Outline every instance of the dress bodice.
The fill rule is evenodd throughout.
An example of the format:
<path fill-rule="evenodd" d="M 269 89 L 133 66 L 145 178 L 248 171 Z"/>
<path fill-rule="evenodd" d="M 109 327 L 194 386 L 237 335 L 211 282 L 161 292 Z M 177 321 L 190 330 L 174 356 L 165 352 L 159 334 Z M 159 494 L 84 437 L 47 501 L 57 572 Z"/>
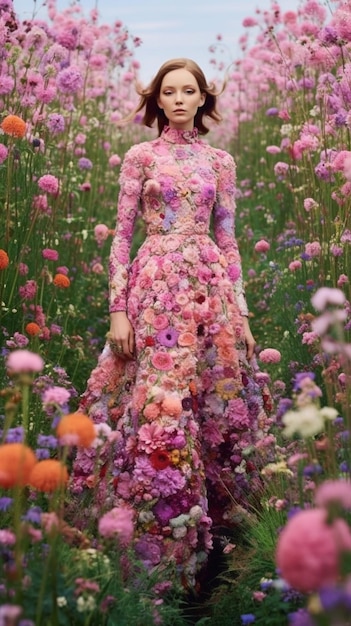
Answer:
<path fill-rule="evenodd" d="M 209 235 L 211 215 L 213 215 L 214 236 L 217 245 L 225 256 L 234 286 L 241 291 L 241 311 L 247 312 L 242 286 L 240 257 L 234 233 L 235 203 L 235 164 L 233 158 L 225 151 L 214 148 L 199 138 L 197 128 L 190 131 L 178 130 L 165 126 L 161 134 L 157 139 L 135 145 L 125 155 L 120 176 L 120 191 L 118 203 L 118 220 L 110 258 L 110 278 L 111 292 L 110 311 L 126 309 L 129 255 L 135 219 L 139 209 L 145 222 L 147 235 Z"/>

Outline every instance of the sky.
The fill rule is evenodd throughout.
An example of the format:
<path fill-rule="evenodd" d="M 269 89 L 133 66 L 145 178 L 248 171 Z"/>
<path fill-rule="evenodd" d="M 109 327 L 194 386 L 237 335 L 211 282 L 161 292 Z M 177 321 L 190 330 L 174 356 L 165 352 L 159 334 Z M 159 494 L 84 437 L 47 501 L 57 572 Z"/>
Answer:
<path fill-rule="evenodd" d="M 222 35 L 222 44 L 218 57 L 228 67 L 232 61 L 240 58 L 239 38 L 246 32 L 242 25 L 244 17 L 255 17 L 255 9 L 266 10 L 270 8 L 270 0 L 80 0 L 80 4 L 87 16 L 92 8 L 97 7 L 100 17 L 100 23 L 110 24 L 120 19 L 132 35 L 141 38 L 142 44 L 135 52 L 135 57 L 140 63 L 140 78 L 145 84 L 153 77 L 162 63 L 170 58 L 181 57 L 193 58 L 202 68 L 209 80 L 213 77 L 213 69 L 210 63 L 211 55 L 208 48 L 217 42 L 217 35 Z M 39 19 L 46 19 L 47 15 L 43 0 L 14 0 L 14 10 L 21 19 L 32 18 L 34 8 Z M 282 11 L 295 10 L 300 6 L 302 0 L 278 0 Z M 57 9 L 62 10 L 71 4 L 70 0 L 57 0 Z"/>

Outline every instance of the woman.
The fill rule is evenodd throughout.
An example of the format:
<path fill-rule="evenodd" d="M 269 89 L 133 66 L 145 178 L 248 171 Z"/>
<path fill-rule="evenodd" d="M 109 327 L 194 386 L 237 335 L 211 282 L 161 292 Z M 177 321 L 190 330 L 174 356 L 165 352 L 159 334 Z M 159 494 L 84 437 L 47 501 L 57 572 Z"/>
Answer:
<path fill-rule="evenodd" d="M 247 495 L 249 466 L 241 453 L 249 448 L 264 425 L 266 392 L 255 379 L 253 360 L 255 343 L 249 326 L 239 251 L 234 234 L 235 195 L 235 163 L 228 153 L 210 146 L 198 137 L 208 132 L 203 120 L 207 116 L 219 122 L 215 91 L 208 85 L 200 68 L 190 59 L 174 59 L 162 66 L 148 88 L 142 92 L 138 111 L 145 108 L 144 123 L 150 127 L 156 119 L 160 137 L 132 147 L 126 154 L 121 170 L 117 225 L 110 258 L 110 300 L 111 326 L 106 346 L 90 379 L 81 406 L 97 423 L 104 422 L 113 427 L 112 441 L 105 445 L 97 460 L 90 450 L 80 454 L 75 463 L 75 489 L 78 493 L 90 483 L 96 462 L 100 467 L 99 499 L 105 510 L 118 507 L 129 511 L 134 523 L 134 547 L 139 558 L 150 568 L 174 560 L 188 584 L 192 584 L 212 545 L 211 527 L 234 524 L 236 502 L 243 502 Z M 134 222 L 140 206 L 148 235 L 131 265 L 129 258 Z M 212 218 L 215 242 L 209 235 Z"/>

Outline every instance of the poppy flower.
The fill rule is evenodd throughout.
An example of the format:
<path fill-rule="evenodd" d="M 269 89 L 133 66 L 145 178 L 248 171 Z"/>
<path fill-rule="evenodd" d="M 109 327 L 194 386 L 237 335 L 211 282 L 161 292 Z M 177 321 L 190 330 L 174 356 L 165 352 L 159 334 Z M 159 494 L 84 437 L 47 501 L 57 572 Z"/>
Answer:
<path fill-rule="evenodd" d="M 150 462 L 153 468 L 157 470 L 162 470 L 167 468 L 170 464 L 170 458 L 168 452 L 165 450 L 155 450 L 150 456 Z"/>
<path fill-rule="evenodd" d="M 70 280 L 67 276 L 63 274 L 58 273 L 54 276 L 53 283 L 54 285 L 60 288 L 68 288 L 70 285 Z"/>

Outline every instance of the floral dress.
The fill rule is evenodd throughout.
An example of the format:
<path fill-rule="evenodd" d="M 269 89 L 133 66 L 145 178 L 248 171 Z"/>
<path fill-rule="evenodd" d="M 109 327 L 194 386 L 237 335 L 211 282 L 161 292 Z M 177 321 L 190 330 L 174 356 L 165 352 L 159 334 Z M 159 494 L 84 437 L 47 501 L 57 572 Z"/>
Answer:
<path fill-rule="evenodd" d="M 159 138 L 133 146 L 127 153 L 121 169 L 117 225 L 110 258 L 110 311 L 126 311 L 135 333 L 136 359 L 128 362 L 112 352 L 107 343 L 91 376 L 80 406 L 107 434 L 108 442 L 97 448 L 79 452 L 74 465 L 74 491 L 78 493 L 92 487 L 92 475 L 98 465 L 100 477 L 97 493 L 104 510 L 125 506 L 133 511 L 135 548 L 137 556 L 150 568 L 173 559 L 187 580 L 191 580 L 211 548 L 213 525 L 230 525 L 235 515 L 235 503 L 242 503 L 258 481 L 254 466 L 247 456 L 267 417 L 268 394 L 258 375 L 247 362 L 242 317 L 248 313 L 243 287 L 241 261 L 234 233 L 235 201 L 235 163 L 227 152 L 212 147 L 198 137 L 197 130 L 182 131 L 165 127 Z M 140 209 L 148 234 L 131 264 L 130 251 L 135 219 Z M 214 240 L 209 234 L 212 217 Z"/>

